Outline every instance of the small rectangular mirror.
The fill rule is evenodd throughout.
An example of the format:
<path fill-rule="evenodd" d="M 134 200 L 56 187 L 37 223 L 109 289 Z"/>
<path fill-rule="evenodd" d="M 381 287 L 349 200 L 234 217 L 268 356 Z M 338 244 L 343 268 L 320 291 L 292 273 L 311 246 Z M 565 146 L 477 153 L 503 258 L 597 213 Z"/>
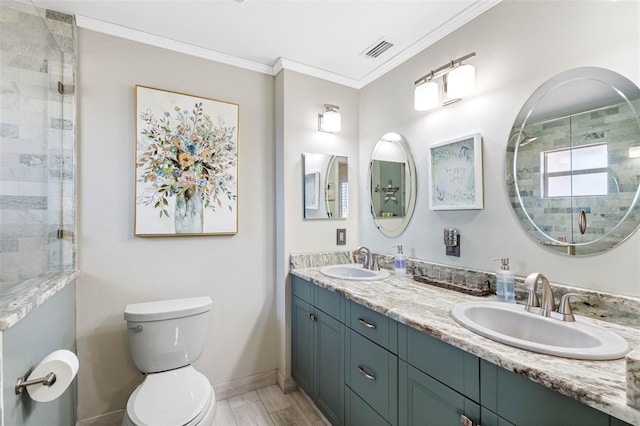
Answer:
<path fill-rule="evenodd" d="M 348 157 L 326 154 L 302 153 L 304 202 L 303 207 L 303 218 L 308 219 L 344 219 L 348 217 L 349 194 L 348 185 Z"/>

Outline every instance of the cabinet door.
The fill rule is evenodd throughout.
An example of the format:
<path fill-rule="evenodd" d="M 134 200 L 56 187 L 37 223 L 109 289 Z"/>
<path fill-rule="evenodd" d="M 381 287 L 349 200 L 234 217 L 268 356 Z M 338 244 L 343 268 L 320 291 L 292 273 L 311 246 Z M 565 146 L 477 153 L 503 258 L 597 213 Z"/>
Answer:
<path fill-rule="evenodd" d="M 459 425 L 463 415 L 472 421 L 474 425 L 479 424 L 480 416 L 480 406 L 472 401 L 446 386 L 424 373 L 401 360 L 399 364 L 399 425 L 431 425 L 435 426 L 452 425 Z"/>
<path fill-rule="evenodd" d="M 347 386 L 345 386 L 345 415 L 346 425 L 361 426 L 389 426 L 389 423 L 365 402 L 354 392 Z"/>
<path fill-rule="evenodd" d="M 315 354 L 314 335 L 314 316 L 312 306 L 298 298 L 294 296 L 292 299 L 292 317 L 291 321 L 292 333 L 292 375 L 300 387 L 313 399 L 315 398 L 313 382 L 314 378 L 314 358 Z"/>
<path fill-rule="evenodd" d="M 343 410 L 344 392 L 344 327 L 339 321 L 320 311 L 316 310 L 315 339 L 316 346 L 315 357 L 317 365 L 315 381 L 316 385 L 316 405 L 333 425 L 344 424 Z"/>

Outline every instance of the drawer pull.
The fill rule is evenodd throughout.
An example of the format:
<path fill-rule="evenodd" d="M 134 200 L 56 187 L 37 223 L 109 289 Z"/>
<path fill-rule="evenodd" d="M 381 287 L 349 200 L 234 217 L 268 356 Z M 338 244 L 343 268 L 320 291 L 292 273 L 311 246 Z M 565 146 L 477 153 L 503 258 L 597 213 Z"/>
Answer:
<path fill-rule="evenodd" d="M 312 321 L 316 321 L 316 316 L 308 312 L 306 314 L 307 318 L 311 320 Z"/>
<path fill-rule="evenodd" d="M 362 366 L 358 365 L 357 367 L 360 374 L 364 376 L 366 378 L 370 380 L 375 381 L 377 380 L 376 377 L 368 373 Z"/>
<path fill-rule="evenodd" d="M 377 328 L 375 324 L 372 324 L 361 318 L 358 318 L 358 322 L 362 325 L 366 327 L 371 329 L 375 329 Z"/>

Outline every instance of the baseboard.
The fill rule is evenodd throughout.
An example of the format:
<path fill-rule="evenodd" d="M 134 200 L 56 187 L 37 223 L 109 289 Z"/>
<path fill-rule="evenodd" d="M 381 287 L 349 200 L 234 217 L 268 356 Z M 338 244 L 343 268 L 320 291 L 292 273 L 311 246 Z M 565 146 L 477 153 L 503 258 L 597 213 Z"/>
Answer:
<path fill-rule="evenodd" d="M 125 410 L 118 410 L 106 414 L 82 420 L 76 423 L 76 426 L 120 426 L 122 422 L 125 412 Z"/>
<path fill-rule="evenodd" d="M 292 377 L 286 378 L 277 370 L 277 383 L 280 388 L 282 392 L 286 394 L 294 391 L 298 389 L 298 385 Z"/>
<path fill-rule="evenodd" d="M 231 397 L 255 390 L 272 385 L 277 383 L 276 374 L 276 370 L 272 370 L 272 371 L 261 373 L 255 375 L 214 386 L 214 390 L 216 394 L 216 400 L 220 401 Z"/>

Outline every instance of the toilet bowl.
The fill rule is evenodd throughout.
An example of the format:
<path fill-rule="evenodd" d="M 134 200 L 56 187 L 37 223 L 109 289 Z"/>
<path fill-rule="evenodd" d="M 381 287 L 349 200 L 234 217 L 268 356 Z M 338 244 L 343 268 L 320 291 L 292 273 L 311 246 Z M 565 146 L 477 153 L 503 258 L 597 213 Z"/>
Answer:
<path fill-rule="evenodd" d="M 127 305 L 124 316 L 127 323 L 130 350 L 134 363 L 139 370 L 145 374 L 145 378 L 129 397 L 123 422 L 123 426 L 210 426 L 213 422 L 216 410 L 215 393 L 207 378 L 190 364 L 200 356 L 205 342 L 209 313 L 213 301 L 208 297 L 168 300 Z"/>

